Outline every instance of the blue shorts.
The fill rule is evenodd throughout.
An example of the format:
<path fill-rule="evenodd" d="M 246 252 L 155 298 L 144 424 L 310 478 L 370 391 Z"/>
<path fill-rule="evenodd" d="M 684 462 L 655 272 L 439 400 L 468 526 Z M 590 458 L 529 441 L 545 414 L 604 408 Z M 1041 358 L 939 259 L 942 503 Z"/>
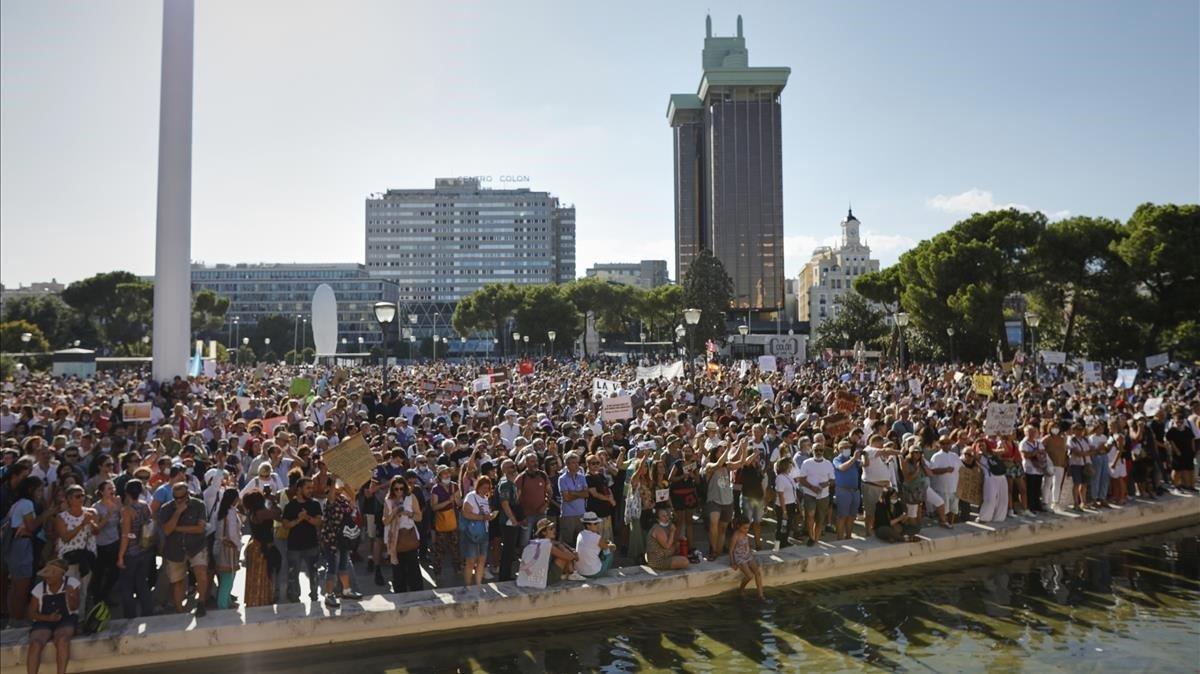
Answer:
<path fill-rule="evenodd" d="M 488 553 L 488 542 L 484 542 L 476 544 L 471 542 L 466 534 L 460 532 L 458 538 L 460 546 L 460 551 L 463 559 L 469 559 L 481 557 L 486 557 Z"/>
<path fill-rule="evenodd" d="M 33 538 L 23 537 L 13 537 L 7 558 L 8 571 L 11 578 L 32 578 L 34 574 L 34 567 Z"/>
<path fill-rule="evenodd" d="M 859 490 L 842 487 L 837 487 L 836 492 L 836 507 L 837 511 L 836 516 L 839 518 L 852 517 L 857 515 L 861 502 L 861 493 Z"/>

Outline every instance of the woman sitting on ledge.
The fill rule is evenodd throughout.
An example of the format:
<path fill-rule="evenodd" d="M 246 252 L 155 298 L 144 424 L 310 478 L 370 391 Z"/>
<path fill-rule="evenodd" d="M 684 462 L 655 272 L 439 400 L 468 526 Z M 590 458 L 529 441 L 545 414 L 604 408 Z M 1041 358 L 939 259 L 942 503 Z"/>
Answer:
<path fill-rule="evenodd" d="M 689 562 L 686 557 L 676 554 L 679 543 L 679 532 L 672 521 L 672 513 L 669 505 L 664 502 L 659 502 L 656 507 L 657 522 L 651 529 L 647 540 L 646 555 L 647 565 L 656 570 L 678 570 L 688 568 Z"/>
<path fill-rule="evenodd" d="M 904 504 L 900 500 L 895 489 L 888 487 L 883 490 L 880 500 L 875 506 L 874 520 L 876 525 L 875 534 L 879 539 L 889 543 L 894 543 L 903 541 L 902 528 L 908 518 Z"/>
<path fill-rule="evenodd" d="M 32 674 L 39 671 L 43 651 L 47 643 L 53 640 L 56 648 L 56 662 L 58 674 L 66 674 L 70 654 L 70 640 L 76 633 L 80 603 L 80 581 L 66 575 L 68 566 L 62 559 L 50 560 L 38 574 L 43 579 L 33 589 L 27 613 L 33 622 L 29 637 L 27 660 L 27 671 Z"/>
<path fill-rule="evenodd" d="M 565 577 L 570 580 L 585 580 L 575 572 L 575 565 L 580 557 L 569 546 L 555 539 L 557 531 L 555 522 L 548 518 L 543 518 L 538 522 L 533 539 L 542 539 L 550 541 L 551 561 L 548 568 L 547 577 L 547 585 L 553 584 Z"/>

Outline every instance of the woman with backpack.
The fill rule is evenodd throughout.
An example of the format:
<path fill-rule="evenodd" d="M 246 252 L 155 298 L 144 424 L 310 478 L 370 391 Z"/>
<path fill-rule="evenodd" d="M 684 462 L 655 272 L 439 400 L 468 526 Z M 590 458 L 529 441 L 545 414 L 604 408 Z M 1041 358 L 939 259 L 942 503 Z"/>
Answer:
<path fill-rule="evenodd" d="M 326 506 L 320 538 L 322 553 L 325 559 L 325 605 L 331 608 L 340 606 L 339 598 L 357 600 L 363 596 L 352 589 L 351 578 L 353 571 L 352 553 L 357 547 L 361 537 L 360 519 L 356 505 L 355 493 L 340 480 L 336 480 Z M 340 595 L 335 594 L 335 582 L 340 580 L 342 588 Z"/>

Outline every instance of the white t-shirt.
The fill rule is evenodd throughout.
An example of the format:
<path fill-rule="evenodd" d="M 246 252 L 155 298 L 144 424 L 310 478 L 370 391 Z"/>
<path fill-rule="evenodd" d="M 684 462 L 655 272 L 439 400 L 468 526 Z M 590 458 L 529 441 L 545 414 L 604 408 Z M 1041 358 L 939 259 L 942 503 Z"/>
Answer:
<path fill-rule="evenodd" d="M 952 472 L 932 475 L 930 482 L 933 487 L 939 494 L 955 494 L 957 490 L 959 471 L 962 465 L 961 458 L 952 451 L 940 450 L 930 458 L 930 467 L 934 469 L 952 468 Z"/>
<path fill-rule="evenodd" d="M 796 501 L 796 484 L 790 474 L 778 474 L 775 479 L 775 491 L 783 497 L 783 501 L 785 505 L 794 504 Z"/>
<path fill-rule="evenodd" d="M 799 477 L 805 479 L 810 484 L 818 487 L 815 491 L 801 485 L 801 489 L 805 495 L 812 496 L 819 499 L 829 497 L 829 488 L 826 483 L 835 480 L 834 468 L 831 461 L 823 459 L 809 458 L 800 466 Z"/>
<path fill-rule="evenodd" d="M 601 539 L 599 534 L 585 529 L 578 534 L 576 545 L 576 552 L 580 556 L 575 570 L 582 575 L 588 576 L 598 574 L 602 567 L 599 544 Z"/>
<path fill-rule="evenodd" d="M 1032 441 L 1028 439 L 1023 439 L 1018 446 L 1022 456 L 1022 465 L 1025 473 L 1032 475 L 1042 475 L 1043 472 L 1039 465 L 1030 459 L 1026 452 L 1032 452 L 1035 456 L 1045 453 L 1041 441 Z"/>
<path fill-rule="evenodd" d="M 47 595 L 53 596 L 55 594 L 65 594 L 68 588 L 80 589 L 81 585 L 80 580 L 68 575 L 64 577 L 64 582 L 58 593 L 53 593 L 49 592 L 45 581 L 39 581 L 34 587 L 31 593 L 32 597 L 38 600 L 39 612 L 41 612 L 43 597 Z M 71 611 L 68 604 L 68 610 L 74 615 L 78 615 L 78 606 L 75 610 Z"/>
<path fill-rule="evenodd" d="M 0 434 L 6 434 L 10 432 L 18 421 L 19 417 L 16 413 L 10 413 L 6 415 L 0 415 Z"/>
<path fill-rule="evenodd" d="M 1117 461 L 1119 454 L 1116 444 L 1110 441 L 1106 460 L 1109 464 L 1111 477 L 1116 478 L 1122 478 L 1127 476 L 1126 464 L 1124 460 Z"/>
<path fill-rule="evenodd" d="M 869 461 L 864 462 L 863 481 L 877 484 L 884 483 L 894 483 L 895 470 L 892 463 L 880 453 L 886 450 L 868 446 L 863 452 Z"/>

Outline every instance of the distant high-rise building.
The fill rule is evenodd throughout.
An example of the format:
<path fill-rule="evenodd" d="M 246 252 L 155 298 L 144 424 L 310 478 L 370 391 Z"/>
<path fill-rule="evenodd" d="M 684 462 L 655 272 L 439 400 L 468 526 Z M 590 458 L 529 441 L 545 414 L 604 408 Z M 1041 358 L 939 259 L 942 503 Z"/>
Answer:
<path fill-rule="evenodd" d="M 690 264 L 702 249 L 709 249 L 722 262 L 734 283 L 734 308 L 768 311 L 781 310 L 785 304 L 783 229 L 781 114 L 780 96 L 791 70 L 785 67 L 749 67 L 741 16 L 737 17 L 737 37 L 713 37 L 711 17 L 706 18 L 706 35 L 702 57 L 703 72 L 696 94 L 671 94 L 667 115 L 674 134 L 674 167 L 676 270 L 679 279 L 683 279 Z"/>
<path fill-rule="evenodd" d="M 381 301 L 397 302 L 398 298 L 397 286 L 389 280 L 371 277 L 364 265 L 355 263 L 239 264 L 191 265 L 191 284 L 193 292 L 207 289 L 230 299 L 230 304 L 225 316 L 224 330 L 228 332 L 236 316 L 243 335 L 261 319 L 272 314 L 281 315 L 301 323 L 312 318 L 311 304 L 314 291 L 321 284 L 328 284 L 334 291 L 337 303 L 338 336 L 347 340 L 344 347 L 339 343 L 339 351 L 359 352 L 359 337 L 367 345 L 377 345 L 382 339 L 379 324 L 374 317 L 374 303 Z M 405 325 L 397 322 L 397 332 L 391 343 L 396 343 Z M 279 352 L 288 351 L 292 346 L 288 343 Z"/>
<path fill-rule="evenodd" d="M 637 263 L 597 263 L 585 271 L 587 277 L 634 286 L 647 290 L 664 285 L 669 284 L 667 260 L 643 260 Z"/>
<path fill-rule="evenodd" d="M 849 209 L 846 218 L 841 222 L 842 238 L 839 247 L 822 246 L 814 250 L 811 260 L 804 265 L 799 278 L 798 308 L 800 321 L 808 321 L 811 335 L 816 336 L 822 323 L 837 314 L 836 298 L 853 291 L 853 280 L 863 274 L 880 270 L 879 261 L 870 258 L 870 249 L 860 238 L 860 222 Z"/>
<path fill-rule="evenodd" d="M 365 204 L 366 244 L 366 265 L 372 274 L 397 283 L 401 302 L 453 303 L 490 283 L 540 284 L 569 282 L 575 275 L 575 210 L 547 192 L 524 189 L 483 189 L 478 178 L 439 178 L 432 189 L 394 189 L 368 197 Z"/>

